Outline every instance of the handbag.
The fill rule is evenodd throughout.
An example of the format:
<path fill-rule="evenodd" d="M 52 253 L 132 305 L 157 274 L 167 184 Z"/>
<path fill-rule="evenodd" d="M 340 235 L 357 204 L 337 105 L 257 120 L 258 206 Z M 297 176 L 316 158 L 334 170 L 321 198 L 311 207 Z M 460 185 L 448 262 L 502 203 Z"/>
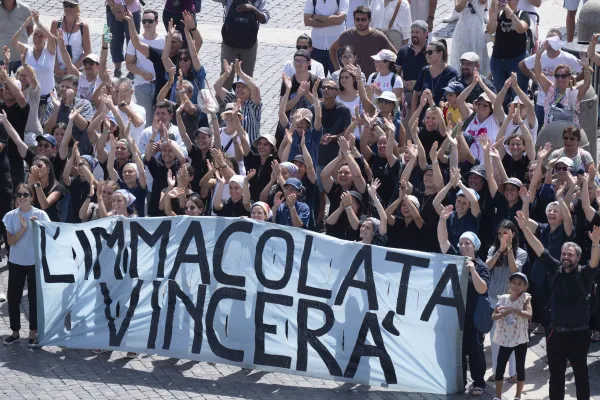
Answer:
<path fill-rule="evenodd" d="M 394 13 L 392 17 L 388 26 L 388 29 L 384 32 L 387 37 L 394 47 L 399 51 L 402 45 L 404 39 L 402 33 L 396 29 L 392 29 L 394 24 L 402 2 L 402 0 L 399 0 L 395 8 Z"/>
<path fill-rule="evenodd" d="M 493 326 L 492 314 L 494 310 L 492 306 L 488 296 L 478 294 L 474 313 L 473 318 L 475 328 L 480 332 L 485 334 L 490 332 Z"/>

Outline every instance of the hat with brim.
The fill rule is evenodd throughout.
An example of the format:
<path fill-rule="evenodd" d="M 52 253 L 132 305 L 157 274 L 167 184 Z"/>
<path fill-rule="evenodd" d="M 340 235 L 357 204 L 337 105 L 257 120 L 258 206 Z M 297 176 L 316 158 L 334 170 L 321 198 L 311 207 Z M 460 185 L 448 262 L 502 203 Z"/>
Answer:
<path fill-rule="evenodd" d="M 252 142 L 253 147 L 258 148 L 258 143 L 260 140 L 261 139 L 266 139 L 272 146 L 276 148 L 276 139 L 272 134 L 264 133 L 266 134 L 262 134 Z"/>
<path fill-rule="evenodd" d="M 504 193 L 505 188 L 508 184 L 516 186 L 519 190 L 523 185 L 522 182 L 518 178 L 512 177 L 510 178 L 499 185 L 498 190 L 502 193 Z"/>
<path fill-rule="evenodd" d="M 100 61 L 99 56 L 93 53 L 91 53 L 87 55 L 81 60 L 83 61 L 87 60 L 86 59 L 96 63 L 99 64 Z"/>
<path fill-rule="evenodd" d="M 199 135 L 200 133 L 205 134 L 212 137 L 213 135 L 213 130 L 207 127 L 201 127 L 197 129 L 196 134 Z"/>
<path fill-rule="evenodd" d="M 466 175 L 473 174 L 477 175 L 481 177 L 485 180 L 487 181 L 486 173 L 485 170 L 484 166 L 480 165 L 474 165 Z"/>
<path fill-rule="evenodd" d="M 79 0 L 63 0 L 63 3 L 69 3 L 77 5 L 81 4 L 79 2 Z"/>
<path fill-rule="evenodd" d="M 485 92 L 482 92 L 474 102 L 475 103 L 481 100 L 483 100 L 489 103 L 491 108 L 493 107 L 493 103 L 489 97 Z"/>
<path fill-rule="evenodd" d="M 478 194 L 476 190 L 469 188 L 465 189 L 467 190 L 478 200 L 480 199 L 480 195 Z M 466 197 L 465 193 L 462 189 L 458 191 L 456 195 L 457 197 L 462 195 Z"/>
<path fill-rule="evenodd" d="M 239 83 L 246 85 L 245 81 L 238 76 L 237 76 L 235 80 L 234 81 L 232 86 L 233 90 L 236 90 L 236 85 Z"/>
<path fill-rule="evenodd" d="M 299 179 L 295 178 L 288 178 L 286 181 L 284 186 L 288 186 L 288 185 L 293 187 L 297 190 L 301 190 L 303 187 L 302 183 Z"/>
<path fill-rule="evenodd" d="M 37 135 L 36 140 L 38 143 L 42 140 L 44 140 L 48 142 L 53 146 L 51 147 L 56 147 L 57 143 L 55 137 L 49 134 L 44 134 L 42 135 Z"/>
<path fill-rule="evenodd" d="M 359 203 L 362 202 L 362 196 L 359 192 L 355 191 L 348 191 L 348 195 L 349 194 L 353 197 L 358 200 Z"/>
<path fill-rule="evenodd" d="M 235 103 L 227 103 L 223 112 L 221 113 L 224 114 L 232 113 L 235 106 Z M 243 119 L 243 115 L 241 111 L 241 110 L 238 109 L 237 114 L 239 116 Z"/>
<path fill-rule="evenodd" d="M 383 100 L 395 103 L 397 106 L 398 102 L 398 98 L 393 92 L 389 91 L 383 91 L 379 96 L 375 97 L 375 101 Z"/>
<path fill-rule="evenodd" d="M 306 165 L 305 160 L 303 156 L 299 154 L 294 157 L 293 161 L 296 161 L 302 163 L 304 165 Z"/>
<path fill-rule="evenodd" d="M 527 286 L 529 284 L 528 279 L 526 275 L 524 273 L 520 272 L 513 272 L 509 277 L 509 281 L 511 281 L 515 278 L 519 278 L 523 280 Z"/>
<path fill-rule="evenodd" d="M 570 158 L 566 157 L 562 156 L 564 157 L 561 157 L 557 160 L 556 165 L 560 163 L 567 165 L 567 167 L 571 168 L 573 165 L 573 160 Z"/>

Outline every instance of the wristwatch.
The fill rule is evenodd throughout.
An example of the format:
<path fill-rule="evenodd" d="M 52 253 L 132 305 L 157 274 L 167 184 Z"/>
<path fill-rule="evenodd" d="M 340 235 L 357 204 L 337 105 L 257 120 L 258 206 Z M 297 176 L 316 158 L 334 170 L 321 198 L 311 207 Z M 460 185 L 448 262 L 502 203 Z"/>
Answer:
<path fill-rule="evenodd" d="M 120 103 L 118 107 L 120 108 L 123 107 L 127 106 L 127 105 L 124 101 Z"/>
<path fill-rule="evenodd" d="M 40 188 L 41 186 L 41 184 L 39 183 L 34 183 L 33 186 L 35 188 Z"/>

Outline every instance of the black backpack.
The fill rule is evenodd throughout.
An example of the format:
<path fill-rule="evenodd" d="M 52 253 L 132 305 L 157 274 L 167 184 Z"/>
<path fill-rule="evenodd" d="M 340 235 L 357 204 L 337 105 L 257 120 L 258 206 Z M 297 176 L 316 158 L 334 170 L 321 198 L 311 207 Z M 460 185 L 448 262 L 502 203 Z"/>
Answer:
<path fill-rule="evenodd" d="M 227 45 L 235 48 L 246 49 L 252 48 L 256 42 L 259 28 L 259 23 L 254 13 L 252 12 L 240 12 L 236 10 L 237 5 L 244 4 L 248 1 L 234 0 L 225 17 L 224 23 L 221 31 L 223 42 Z"/>

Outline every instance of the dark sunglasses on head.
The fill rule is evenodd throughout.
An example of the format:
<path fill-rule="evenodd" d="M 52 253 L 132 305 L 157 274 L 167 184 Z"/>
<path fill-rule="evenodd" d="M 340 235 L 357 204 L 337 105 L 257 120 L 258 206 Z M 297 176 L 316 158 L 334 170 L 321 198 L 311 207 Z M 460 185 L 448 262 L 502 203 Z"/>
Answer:
<path fill-rule="evenodd" d="M 143 19 L 141 20 L 142 24 L 151 24 L 155 22 L 155 19 Z"/>
<path fill-rule="evenodd" d="M 437 50 L 426 50 L 425 53 L 426 55 L 430 55 L 430 56 L 439 51 Z"/>
<path fill-rule="evenodd" d="M 577 141 L 578 139 L 577 137 L 571 136 L 563 136 L 563 141 L 569 141 L 569 140 L 573 141 Z"/>
<path fill-rule="evenodd" d="M 569 170 L 569 167 L 567 166 L 555 166 L 555 171 L 565 171 L 565 172 Z"/>
<path fill-rule="evenodd" d="M 558 73 L 554 74 L 554 78 L 556 79 L 563 78 L 563 79 L 568 78 L 572 75 L 568 73 L 560 74 L 556 74 Z"/>
<path fill-rule="evenodd" d="M 66 8 L 75 8 L 78 6 L 75 4 L 67 2 L 63 2 L 63 7 Z"/>
<path fill-rule="evenodd" d="M 28 198 L 32 195 L 28 192 L 18 192 L 16 195 L 17 198 Z"/>
<path fill-rule="evenodd" d="M 298 50 L 304 49 L 306 50 L 310 47 L 307 45 L 297 45 L 296 48 Z"/>

